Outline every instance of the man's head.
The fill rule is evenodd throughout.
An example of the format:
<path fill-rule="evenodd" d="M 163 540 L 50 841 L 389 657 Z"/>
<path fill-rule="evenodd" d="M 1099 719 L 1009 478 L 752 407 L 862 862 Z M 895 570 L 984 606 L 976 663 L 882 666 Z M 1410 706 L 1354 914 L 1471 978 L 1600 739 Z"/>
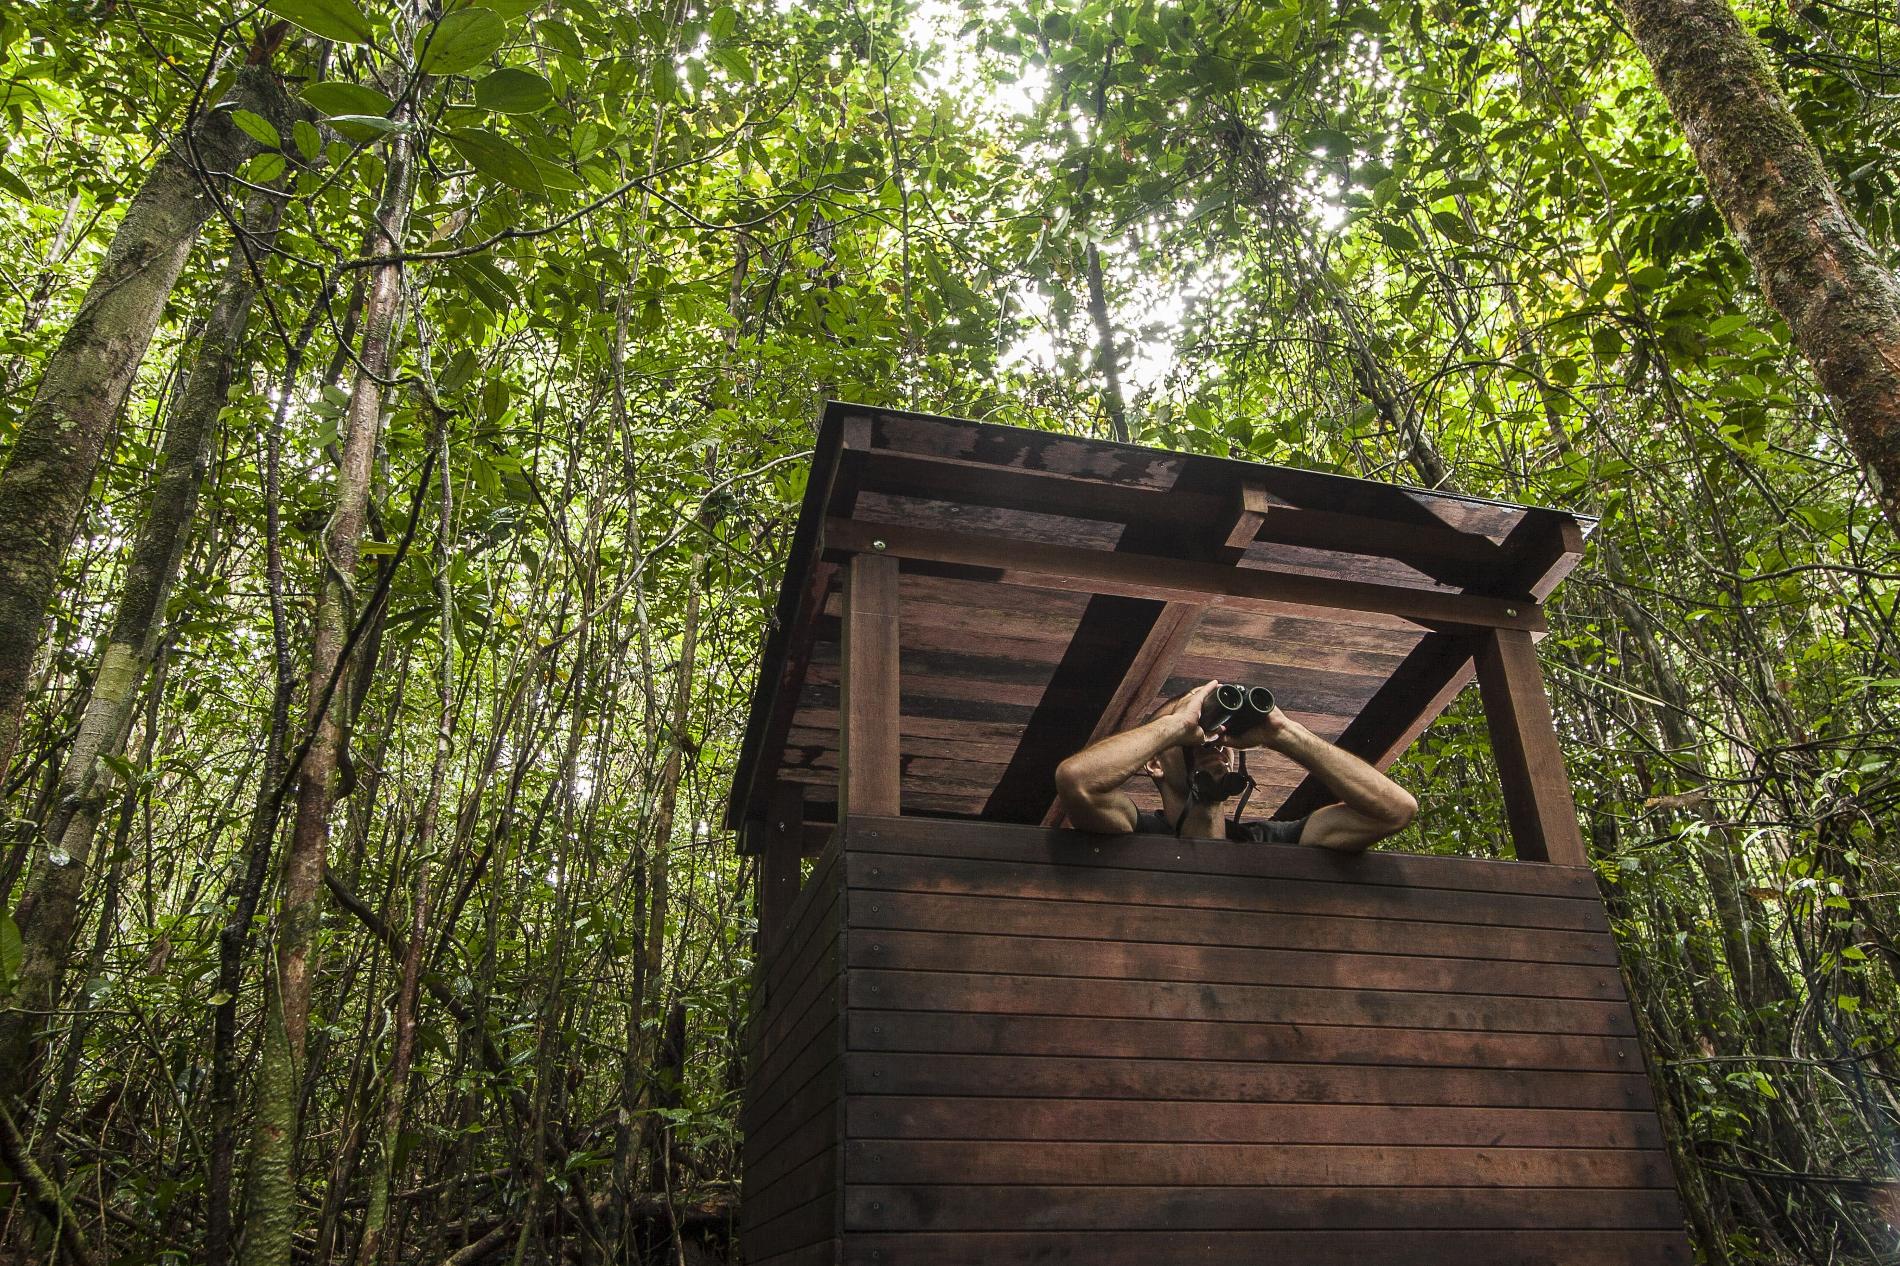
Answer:
<path fill-rule="evenodd" d="M 1165 815 L 1172 819 L 1177 818 L 1187 806 L 1191 779 L 1194 772 L 1203 771 L 1218 777 L 1236 767 L 1235 749 L 1222 741 L 1167 747 L 1149 761 L 1143 769 L 1153 781 L 1163 801 Z M 1148 716 L 1150 721 L 1176 713 L 1187 712 L 1199 716 L 1201 700 L 1213 683 L 1179 694 L 1157 706 Z"/>

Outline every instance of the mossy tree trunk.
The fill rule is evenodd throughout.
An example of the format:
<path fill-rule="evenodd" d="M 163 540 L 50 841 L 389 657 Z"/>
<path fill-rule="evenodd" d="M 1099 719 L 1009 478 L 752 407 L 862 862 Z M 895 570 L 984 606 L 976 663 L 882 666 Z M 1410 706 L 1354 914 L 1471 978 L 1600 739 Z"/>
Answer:
<path fill-rule="evenodd" d="M 169 416 L 160 448 L 161 467 L 136 535 L 115 614 L 84 711 L 40 832 L 29 887 L 16 912 L 23 944 L 17 1009 L 0 1013 L 0 1094 L 19 1095 L 36 1057 L 34 1036 L 42 1016 L 55 1010 L 97 829 L 113 781 L 106 773 L 106 761 L 122 753 L 144 681 L 154 661 L 165 624 L 164 611 L 181 566 L 223 409 L 232 383 L 256 290 L 244 243 L 234 242 L 191 370 Z M 275 198 L 253 197 L 244 217 L 254 250 L 269 243 L 280 211 Z"/>
<path fill-rule="evenodd" d="M 1818 150 L 1797 119 L 1771 73 L 1760 44 L 1744 30 L 1726 0 L 1618 0 L 1634 37 L 1692 148 L 1708 190 L 1750 260 L 1767 301 L 1787 322 L 1797 345 L 1840 415 L 1847 441 L 1873 483 L 1886 519 L 1900 532 L 1900 283 L 1886 270 L 1829 179 Z"/>
<path fill-rule="evenodd" d="M 197 236 L 215 208 L 206 188 L 260 150 L 259 143 L 233 125 L 229 109 L 207 110 L 164 151 L 128 207 L 110 248 L 62 339 L 48 361 L 0 476 L 0 770 L 7 768 L 15 748 L 45 614 L 110 432 Z M 289 133 L 293 107 L 266 67 L 245 66 L 226 100 L 260 115 Z"/>
<path fill-rule="evenodd" d="M 394 362 L 403 287 L 403 265 L 391 261 L 373 267 L 362 319 L 363 340 L 345 419 L 335 506 L 322 540 L 322 577 L 312 631 L 305 721 L 310 737 L 298 771 L 294 825 L 282 872 L 275 969 L 269 980 L 252 1145 L 248 1161 L 247 1212 L 241 1259 L 246 1266 L 285 1266 L 291 1258 L 292 1233 L 299 1217 L 294 1162 L 319 910 L 346 713 L 344 655 L 356 608 L 355 573 L 368 516 L 369 495 L 379 443 L 383 388 Z M 398 132 L 388 141 L 384 182 L 370 248 L 375 255 L 397 255 L 402 249 L 415 186 L 415 155 L 407 133 Z"/>

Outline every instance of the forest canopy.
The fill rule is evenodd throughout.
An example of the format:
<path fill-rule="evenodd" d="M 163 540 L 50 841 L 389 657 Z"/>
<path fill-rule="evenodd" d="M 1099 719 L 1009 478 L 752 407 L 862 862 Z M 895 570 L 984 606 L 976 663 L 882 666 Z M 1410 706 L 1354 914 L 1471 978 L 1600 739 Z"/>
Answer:
<path fill-rule="evenodd" d="M 722 1245 L 733 1209 L 755 878 L 722 813 L 822 402 L 840 398 L 1556 506 L 1601 518 L 1586 560 L 1553 603 L 1541 655 L 1697 1248 L 1709 1262 L 1876 1262 L 1895 1251 L 1900 911 L 1895 842 L 1900 324 L 1894 314 L 1900 24 L 1876 4 L 1327 2 L 520 0 L 278 0 L 243 8 L 165 0 L 27 0 L 0 13 L 0 758 L 6 804 L 0 831 L 0 1257 L 73 1262 L 684 1260 Z M 1425 812 L 1391 848 L 1508 856 L 1494 764 L 1474 701 L 1462 698 L 1397 767 Z M 1792 221 L 1824 225 L 1827 255 L 1786 237 Z"/>

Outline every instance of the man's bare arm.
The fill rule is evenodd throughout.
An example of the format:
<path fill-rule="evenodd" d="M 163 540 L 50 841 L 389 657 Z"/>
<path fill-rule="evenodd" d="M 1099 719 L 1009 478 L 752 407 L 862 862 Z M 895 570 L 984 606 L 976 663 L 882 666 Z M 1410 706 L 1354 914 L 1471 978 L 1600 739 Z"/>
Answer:
<path fill-rule="evenodd" d="M 1398 784 L 1360 758 L 1315 735 L 1277 710 L 1263 742 L 1314 773 L 1341 802 L 1317 809 L 1306 821 L 1300 843 L 1356 853 L 1408 826 L 1417 813 L 1417 800 Z"/>
<path fill-rule="evenodd" d="M 1173 746 L 1207 741 L 1198 721 L 1200 697 L 1214 682 L 1183 699 L 1183 706 L 1132 729 L 1106 737 L 1063 761 L 1054 775 L 1059 799 L 1072 825 L 1081 830 L 1105 833 L 1129 833 L 1135 829 L 1139 810 L 1122 786 L 1160 753 Z"/>

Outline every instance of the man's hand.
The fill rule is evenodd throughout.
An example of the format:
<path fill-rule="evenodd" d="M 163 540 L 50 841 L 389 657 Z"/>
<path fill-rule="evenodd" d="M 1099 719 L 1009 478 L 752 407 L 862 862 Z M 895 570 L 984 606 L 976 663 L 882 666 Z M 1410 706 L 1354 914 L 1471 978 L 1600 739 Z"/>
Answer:
<path fill-rule="evenodd" d="M 1200 720 L 1205 699 L 1220 685 L 1219 681 L 1209 681 L 1184 695 L 1162 718 L 1175 723 L 1179 726 L 1179 737 L 1173 745 L 1192 747 L 1217 742 L 1232 742 L 1225 734 L 1225 727 L 1217 727 L 1211 734 L 1203 730 Z"/>
<path fill-rule="evenodd" d="M 1232 735 L 1219 730 L 1219 741 L 1229 746 L 1239 748 L 1252 748 L 1265 747 L 1279 750 L 1294 741 L 1299 727 L 1276 706 L 1269 711 L 1264 721 L 1247 730 Z"/>

